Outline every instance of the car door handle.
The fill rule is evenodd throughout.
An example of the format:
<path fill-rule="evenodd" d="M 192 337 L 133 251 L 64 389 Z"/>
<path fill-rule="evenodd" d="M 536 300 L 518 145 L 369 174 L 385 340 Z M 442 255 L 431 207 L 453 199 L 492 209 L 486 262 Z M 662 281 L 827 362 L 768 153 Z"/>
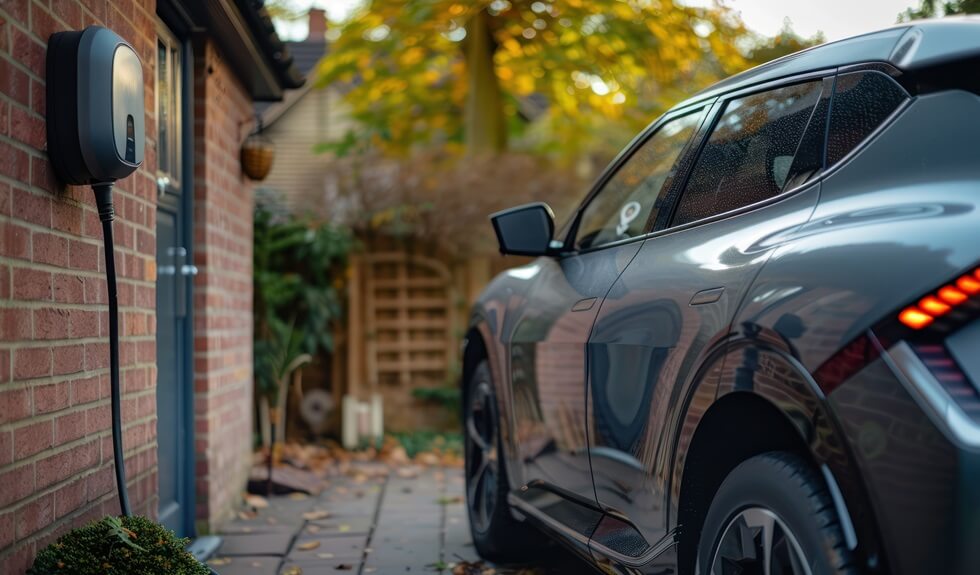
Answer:
<path fill-rule="evenodd" d="M 723 287 L 719 287 L 702 290 L 694 294 L 690 301 L 689 305 L 693 306 L 698 305 L 702 305 L 717 302 L 724 292 L 725 288 Z"/>
<path fill-rule="evenodd" d="M 596 301 L 597 297 L 592 297 L 579 300 L 571 308 L 573 312 L 583 311 L 587 311 L 591 309 L 594 305 Z"/>

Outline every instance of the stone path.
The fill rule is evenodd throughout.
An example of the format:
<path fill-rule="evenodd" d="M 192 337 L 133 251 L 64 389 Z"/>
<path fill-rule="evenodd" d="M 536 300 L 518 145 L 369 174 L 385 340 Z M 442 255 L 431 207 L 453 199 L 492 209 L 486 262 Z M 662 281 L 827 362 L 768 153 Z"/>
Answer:
<path fill-rule="evenodd" d="M 221 575 L 302 575 L 339 573 L 358 574 L 451 573 L 455 563 L 479 561 L 470 538 L 464 501 L 464 484 L 461 469 L 404 469 L 389 475 L 369 473 L 340 475 L 330 478 L 329 486 L 318 496 L 278 496 L 269 499 L 269 506 L 258 510 L 257 517 L 233 521 L 220 531 L 224 541 L 210 564 Z M 537 575 L 589 573 L 585 567 L 556 548 L 543 549 L 547 565 L 522 572 Z M 498 575 L 513 571 L 496 569 Z"/>

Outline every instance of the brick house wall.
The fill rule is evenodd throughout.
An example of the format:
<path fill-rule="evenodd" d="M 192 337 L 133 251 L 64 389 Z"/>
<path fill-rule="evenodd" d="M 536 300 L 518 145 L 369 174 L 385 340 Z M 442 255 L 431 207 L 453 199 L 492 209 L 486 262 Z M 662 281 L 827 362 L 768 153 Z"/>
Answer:
<path fill-rule="evenodd" d="M 0 0 L 0 574 L 23 574 L 39 550 L 65 532 L 97 518 L 118 513 L 112 462 L 108 369 L 108 317 L 101 228 L 90 189 L 60 185 L 50 170 L 46 156 L 45 93 L 45 45 L 52 32 L 98 24 L 112 28 L 135 47 L 143 63 L 146 116 L 145 164 L 139 171 L 116 184 L 114 232 L 119 289 L 124 441 L 128 485 L 134 513 L 157 516 L 156 378 L 156 145 L 155 108 L 156 0 Z M 243 488 L 250 458 L 252 387 L 251 330 L 251 283 L 252 195 L 239 167 L 238 150 L 253 118 L 250 96 L 205 32 L 194 40 L 194 262 L 200 270 L 194 284 L 194 404 L 198 526 L 206 531 L 229 514 Z"/>
<path fill-rule="evenodd" d="M 195 48 L 195 139 L 200 142 L 195 151 L 195 264 L 201 270 L 195 281 L 194 385 L 195 389 L 195 447 L 197 463 L 197 519 L 211 527 L 230 511 L 232 501 L 241 491 L 228 486 L 243 486 L 249 467 L 252 436 L 252 191 L 239 166 L 239 150 L 242 137 L 253 121 L 252 102 L 215 47 L 202 39 Z"/>

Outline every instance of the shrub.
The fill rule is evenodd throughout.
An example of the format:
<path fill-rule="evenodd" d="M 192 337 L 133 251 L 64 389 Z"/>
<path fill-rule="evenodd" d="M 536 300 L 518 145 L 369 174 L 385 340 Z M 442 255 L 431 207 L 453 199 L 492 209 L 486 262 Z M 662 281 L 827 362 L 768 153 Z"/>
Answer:
<path fill-rule="evenodd" d="M 29 571 L 29 575 L 67 574 L 80 575 L 209 575 L 210 570 L 185 550 L 187 540 L 176 537 L 173 532 L 142 516 L 121 518 L 107 517 L 71 531 L 41 551 Z"/>

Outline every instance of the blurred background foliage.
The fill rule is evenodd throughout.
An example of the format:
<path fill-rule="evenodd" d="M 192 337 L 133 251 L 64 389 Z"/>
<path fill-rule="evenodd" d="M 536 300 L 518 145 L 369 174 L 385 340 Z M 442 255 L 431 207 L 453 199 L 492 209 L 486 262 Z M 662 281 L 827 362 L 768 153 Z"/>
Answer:
<path fill-rule="evenodd" d="M 354 210 L 342 222 L 356 229 L 431 240 L 458 252 L 494 250 L 486 215 L 531 199 L 550 203 L 562 220 L 584 194 L 591 180 L 634 135 L 674 104 L 716 81 L 754 65 L 820 43 L 822 37 L 804 38 L 794 33 L 788 21 L 778 35 L 766 38 L 746 29 L 737 14 L 720 3 L 701 8 L 667 0 L 417 0 L 367 0 L 330 32 L 330 45 L 314 76 L 317 87 L 340 91 L 354 124 L 341 140 L 325 142 L 318 148 L 332 157 L 338 193 Z M 287 2 L 279 4 L 283 15 L 296 10 Z"/>
<path fill-rule="evenodd" d="M 254 370 L 258 395 L 270 398 L 275 406 L 280 381 L 288 376 L 298 357 L 332 351 L 334 330 L 342 316 L 343 271 L 354 241 L 348 230 L 281 210 L 274 195 L 267 193 L 257 197 L 254 218 L 253 265 L 254 313 Z"/>

